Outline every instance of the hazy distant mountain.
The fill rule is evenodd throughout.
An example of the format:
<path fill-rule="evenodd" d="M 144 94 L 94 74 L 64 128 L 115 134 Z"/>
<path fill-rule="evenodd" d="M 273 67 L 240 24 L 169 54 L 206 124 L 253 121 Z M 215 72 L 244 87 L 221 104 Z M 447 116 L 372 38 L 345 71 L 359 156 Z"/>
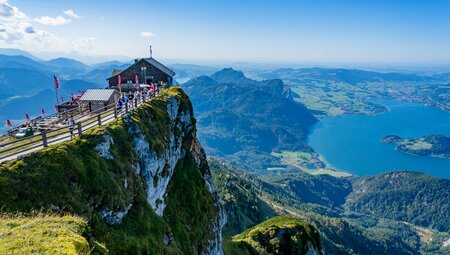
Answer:
<path fill-rule="evenodd" d="M 78 79 L 82 79 L 91 82 L 98 84 L 102 84 L 107 87 L 107 83 L 106 79 L 110 77 L 114 69 L 120 69 L 124 70 L 131 64 L 127 63 L 118 62 L 116 63 L 112 63 L 112 65 L 107 65 L 107 63 L 102 64 L 101 66 L 86 73 L 79 76 L 78 75 Z"/>
<path fill-rule="evenodd" d="M 414 74 L 398 73 L 385 73 L 353 69 L 331 68 L 305 68 L 301 69 L 283 68 L 272 70 L 258 73 L 261 78 L 271 79 L 275 78 L 288 79 L 294 77 L 301 77 L 306 80 L 310 79 L 317 80 L 325 80 L 337 82 L 344 82 L 352 85 L 356 85 L 360 82 L 377 82 L 414 81 L 425 81 L 432 78 L 428 76 L 422 76 Z"/>
<path fill-rule="evenodd" d="M 18 49 L 8 48 L 0 48 L 0 54 L 4 55 L 13 56 L 23 56 L 36 61 L 40 61 L 40 59 L 33 55 L 25 51 L 23 51 Z"/>
<path fill-rule="evenodd" d="M 71 59 L 65 58 L 57 58 L 45 62 L 43 63 L 47 66 L 52 70 L 54 74 L 62 75 L 70 77 L 76 75 L 84 74 L 85 73 L 90 70 L 92 68 L 83 63 L 79 61 Z"/>
<path fill-rule="evenodd" d="M 92 68 L 99 69 L 103 69 L 108 68 L 112 66 L 116 66 L 129 65 L 131 64 L 131 61 L 124 62 L 118 61 L 106 61 L 108 62 L 104 62 L 91 65 Z"/>
<path fill-rule="evenodd" d="M 0 67 L 0 84 L 3 93 L 7 93 L 15 96 L 32 95 L 38 92 L 43 90 L 52 88 L 53 84 L 53 79 L 51 74 L 43 72 L 44 71 L 38 69 L 24 68 L 14 68 Z"/>
<path fill-rule="evenodd" d="M 11 119 L 15 120 L 20 119 L 25 119 L 25 114 L 27 113 L 31 116 L 37 116 L 41 114 L 42 107 L 48 113 L 55 112 L 54 107 L 56 103 L 56 99 L 55 92 L 50 89 L 45 89 L 32 96 L 26 96 L 13 99 L 6 102 L 0 105 L 0 119 L 2 119 L 2 125 L 5 119 Z M 14 124 L 19 124 L 18 122 Z"/>
<path fill-rule="evenodd" d="M 106 86 L 106 79 L 110 74 L 112 69 L 105 67 L 106 69 L 100 71 L 77 60 L 65 58 L 58 58 L 47 61 L 43 61 L 34 57 L 30 58 L 31 55 L 21 51 L 12 49 L 0 49 L 0 53 L 6 53 L 7 55 L 0 54 L 0 85 L 2 89 L 0 93 L 0 119 L 1 123 L 5 123 L 5 119 L 20 120 L 24 118 L 26 112 L 31 116 L 35 116 L 40 114 L 42 107 L 49 113 L 54 112 L 54 106 L 56 102 L 53 74 L 59 77 L 61 86 L 59 95 L 67 100 L 72 93 L 76 94 L 81 91 L 91 88 L 98 88 Z M 99 72 L 95 75 L 91 74 L 95 71 Z M 14 55 L 16 54 L 25 54 L 23 55 Z"/>
<path fill-rule="evenodd" d="M 191 79 L 204 75 L 210 75 L 220 70 L 219 68 L 205 66 L 188 64 L 173 64 L 168 66 L 177 73 L 176 74 L 175 80 L 180 83 L 183 83 Z"/>
<path fill-rule="evenodd" d="M 290 97 L 290 89 L 280 80 L 270 80 L 259 82 L 246 78 L 242 72 L 228 68 L 209 76 L 202 76 L 183 84 L 193 103 L 199 127 L 199 136 L 209 154 L 221 156 L 247 169 L 260 170 L 266 165 L 275 165 L 279 164 L 278 160 L 269 154 L 274 150 L 297 150 L 312 151 L 305 142 L 309 127 L 317 121 L 302 104 L 294 102 Z"/>
<path fill-rule="evenodd" d="M 7 55 L 0 55 L 0 68 L 22 68 L 36 70 L 46 70 L 48 67 L 41 62 L 27 57 L 26 56 L 14 55 L 15 56 Z"/>

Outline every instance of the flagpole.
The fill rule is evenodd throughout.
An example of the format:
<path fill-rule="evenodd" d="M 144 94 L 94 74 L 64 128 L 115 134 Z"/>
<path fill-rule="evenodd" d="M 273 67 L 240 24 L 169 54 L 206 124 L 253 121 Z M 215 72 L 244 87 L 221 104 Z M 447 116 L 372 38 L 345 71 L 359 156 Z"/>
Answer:
<path fill-rule="evenodd" d="M 56 100 L 58 106 L 59 104 L 58 90 L 58 87 L 57 89 L 55 85 Z"/>
<path fill-rule="evenodd" d="M 56 102 L 58 106 L 59 104 L 59 98 L 58 93 L 59 85 L 59 81 L 57 77 L 56 76 L 55 74 L 54 76 L 55 90 L 56 98 Z"/>

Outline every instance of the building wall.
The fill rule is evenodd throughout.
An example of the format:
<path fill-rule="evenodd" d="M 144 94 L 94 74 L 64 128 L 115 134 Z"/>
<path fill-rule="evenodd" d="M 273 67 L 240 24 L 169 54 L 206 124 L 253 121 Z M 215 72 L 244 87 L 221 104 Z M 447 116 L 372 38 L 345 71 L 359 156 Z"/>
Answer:
<path fill-rule="evenodd" d="M 141 71 L 141 67 L 144 66 L 147 68 L 145 74 L 147 78 L 146 84 L 150 84 L 150 81 L 155 82 L 161 82 L 159 81 L 170 83 L 171 81 L 171 77 L 165 73 L 154 66 L 145 61 L 141 60 L 134 64 L 130 67 L 121 73 L 122 85 L 123 85 L 130 81 L 134 84 L 135 82 L 135 75 L 138 74 L 139 79 L 139 83 L 143 84 L 144 78 L 144 72 Z M 118 83 L 117 75 L 109 79 L 109 87 L 117 87 Z M 154 78 L 151 80 L 149 79 Z"/>

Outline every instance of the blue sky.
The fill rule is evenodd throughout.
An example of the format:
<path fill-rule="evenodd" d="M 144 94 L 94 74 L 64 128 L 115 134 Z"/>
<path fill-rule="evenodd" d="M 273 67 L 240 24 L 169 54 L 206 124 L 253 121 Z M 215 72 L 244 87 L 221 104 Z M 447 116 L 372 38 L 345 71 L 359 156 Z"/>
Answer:
<path fill-rule="evenodd" d="M 326 1 L 322 0 L 308 1 L 242 0 L 187 1 L 177 0 L 141 1 L 133 0 L 123 1 L 53 0 L 0 0 L 0 25 L 0 47 L 14 47 L 35 52 L 65 52 L 76 51 L 86 55 L 120 55 L 135 57 L 148 55 L 148 44 L 153 44 L 155 58 L 191 61 L 243 61 L 265 63 L 327 64 L 395 64 L 450 65 L 450 0 L 418 1 L 414 0 L 404 1 Z M 13 8 L 16 18 L 6 17 L 9 7 Z M 23 30 L 15 33 L 14 29 Z"/>

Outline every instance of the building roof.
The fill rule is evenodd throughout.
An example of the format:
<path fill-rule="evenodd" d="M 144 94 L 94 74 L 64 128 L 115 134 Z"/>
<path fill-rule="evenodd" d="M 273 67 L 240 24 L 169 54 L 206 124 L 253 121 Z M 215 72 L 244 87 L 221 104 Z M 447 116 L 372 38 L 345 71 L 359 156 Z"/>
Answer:
<path fill-rule="evenodd" d="M 117 69 L 113 70 L 112 74 L 113 75 L 106 80 L 108 80 L 114 77 L 131 68 L 141 61 L 145 61 L 150 64 L 154 66 L 168 75 L 172 77 L 175 76 L 176 73 L 164 65 L 153 58 L 143 58 L 136 62 L 126 69 L 124 70 Z"/>
<path fill-rule="evenodd" d="M 172 77 L 175 76 L 175 72 L 170 69 L 159 62 L 153 58 L 145 58 L 145 60 L 149 63 L 153 65 L 168 75 Z"/>
<path fill-rule="evenodd" d="M 121 73 L 122 72 L 124 71 L 121 69 L 114 69 L 112 73 L 112 76 L 115 76 Z"/>
<path fill-rule="evenodd" d="M 118 92 L 114 89 L 88 89 L 83 95 L 80 99 L 80 101 L 101 102 L 105 102 L 109 101 L 114 94 L 115 93 L 117 93 Z"/>

